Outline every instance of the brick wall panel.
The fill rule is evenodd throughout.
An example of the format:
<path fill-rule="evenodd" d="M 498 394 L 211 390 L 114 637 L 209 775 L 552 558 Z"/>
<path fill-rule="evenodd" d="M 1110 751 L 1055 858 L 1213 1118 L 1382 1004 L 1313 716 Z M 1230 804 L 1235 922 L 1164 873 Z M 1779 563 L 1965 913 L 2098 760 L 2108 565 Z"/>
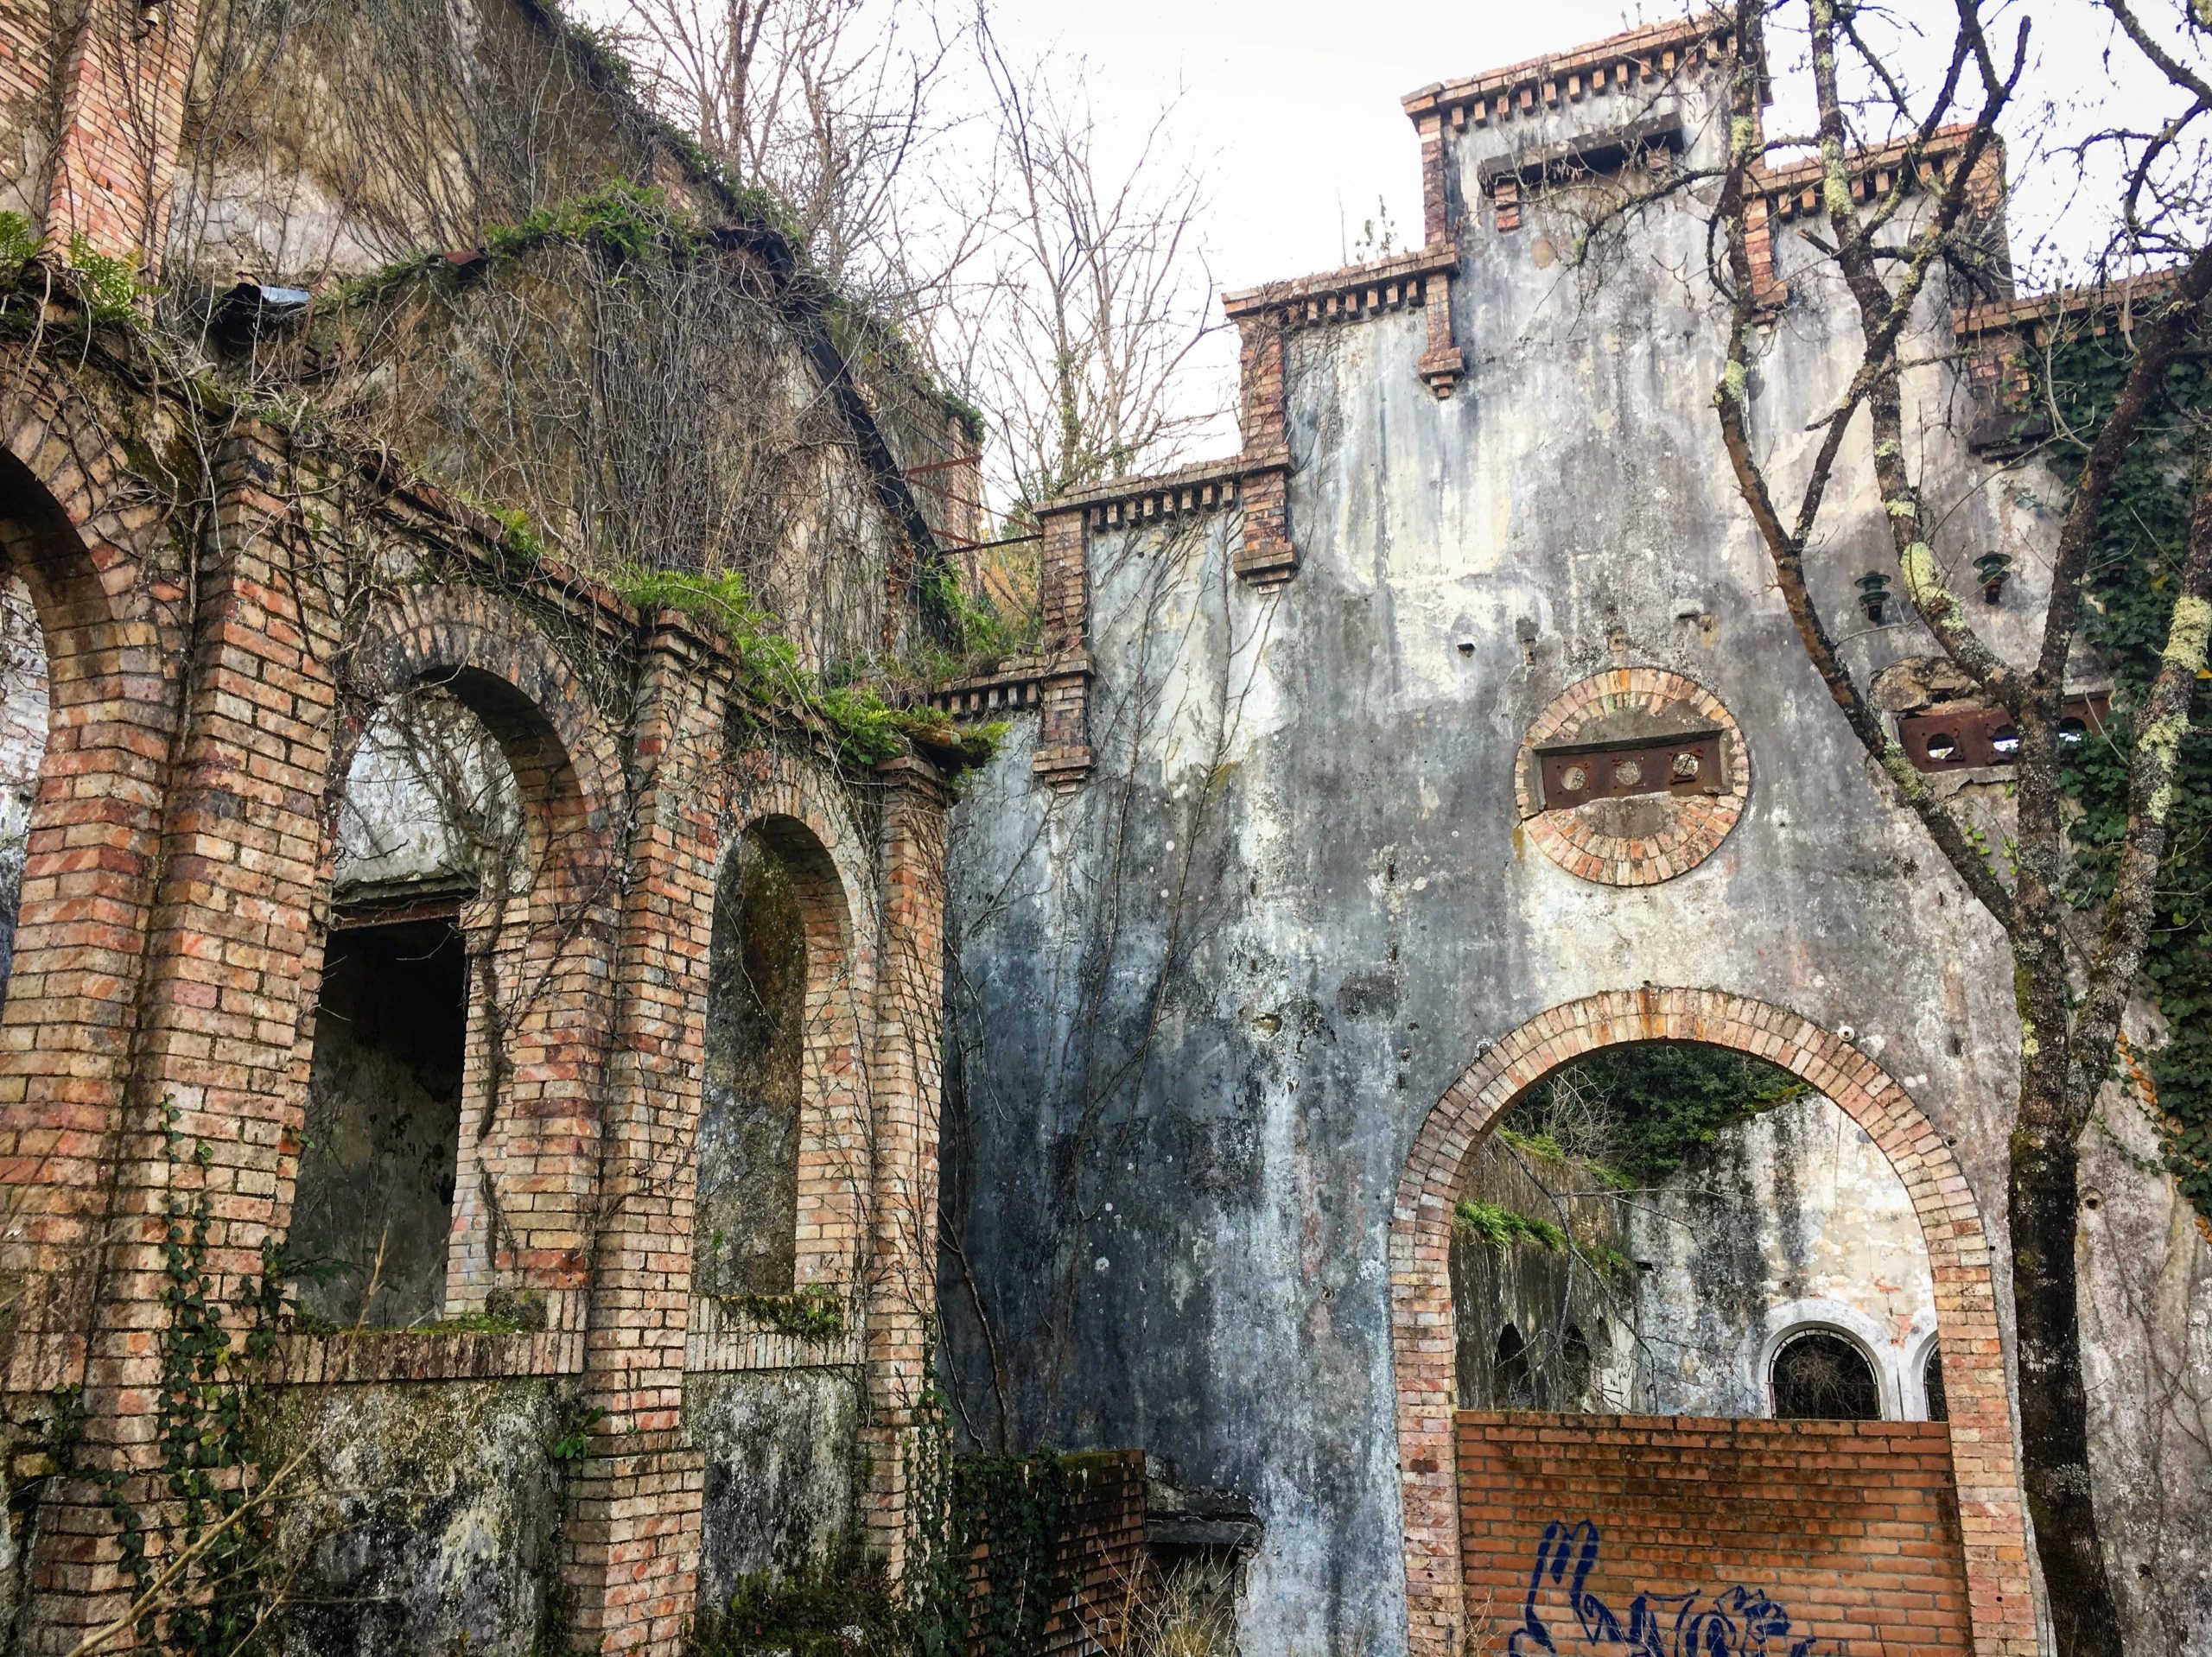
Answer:
<path fill-rule="evenodd" d="M 1462 1570 L 1467 1593 L 1470 1643 L 1478 1649 L 1504 1644 L 1535 1615 L 1554 1639 L 1571 1645 L 1583 1636 L 1568 1597 L 1586 1549 L 1595 1562 L 1581 1585 L 1626 1626 L 1638 1596 L 1668 1597 L 1668 1628 L 1683 1597 L 1697 1609 L 1745 1615 L 1732 1592 L 1740 1587 L 1770 1602 L 1789 1625 L 1769 1642 L 1779 1650 L 1814 1638 L 1816 1651 L 1909 1649 L 1931 1657 L 1973 1650 L 1965 1565 L 1947 1427 L 1931 1423 L 1779 1422 L 1460 1412 L 1456 1418 Z M 1566 1543 L 1573 1562 L 1557 1579 L 1539 1570 L 1540 1557 Z"/>

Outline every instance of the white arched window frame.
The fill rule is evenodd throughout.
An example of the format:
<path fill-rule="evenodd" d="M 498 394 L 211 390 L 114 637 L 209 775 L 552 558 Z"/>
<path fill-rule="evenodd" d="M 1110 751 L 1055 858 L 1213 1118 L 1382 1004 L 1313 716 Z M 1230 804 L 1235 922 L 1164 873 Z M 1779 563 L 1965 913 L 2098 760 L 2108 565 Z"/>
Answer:
<path fill-rule="evenodd" d="M 1744 1379 L 1751 1395 L 1758 1400 L 1762 1415 L 1771 1417 L 1774 1412 L 1773 1365 L 1783 1346 L 1795 1336 L 1816 1331 L 1837 1335 L 1848 1341 L 1867 1361 L 1875 1378 L 1882 1419 L 1924 1419 L 1924 1400 L 1920 1417 L 1910 1415 L 1907 1400 L 1919 1390 L 1916 1377 L 1912 1382 L 1913 1393 L 1907 1393 L 1903 1362 L 1904 1347 L 1872 1317 L 1856 1308 L 1833 1300 L 1817 1298 L 1796 1300 L 1769 1310 L 1759 1341 L 1746 1345 L 1748 1362 Z"/>

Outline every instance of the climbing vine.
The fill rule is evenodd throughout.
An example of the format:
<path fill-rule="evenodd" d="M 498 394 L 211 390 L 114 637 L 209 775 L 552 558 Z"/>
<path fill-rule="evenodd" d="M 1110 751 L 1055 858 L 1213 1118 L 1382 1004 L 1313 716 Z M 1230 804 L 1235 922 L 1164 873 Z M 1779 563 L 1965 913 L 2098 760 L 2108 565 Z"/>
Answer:
<path fill-rule="evenodd" d="M 945 1400 L 932 1380 L 925 1391 L 912 1446 L 913 1493 L 910 1512 L 910 1546 L 906 1587 L 915 1657 L 1028 1657 L 1039 1649 L 1051 1613 L 1068 1588 L 1058 1543 L 1070 1484 L 1065 1463 L 1057 1454 L 953 1456 Z"/>
<path fill-rule="evenodd" d="M 113 1467 L 95 1475 L 103 1500 L 118 1529 L 124 1572 L 132 1585 L 139 1639 L 175 1657 L 233 1657 L 255 1650 L 272 1605 L 266 1576 L 274 1535 L 273 1516 L 257 1497 L 269 1484 L 253 1444 L 254 1368 L 272 1353 L 284 1290 L 281 1252 L 264 1244 L 261 1274 L 245 1284 L 238 1309 L 248 1321 L 242 1347 L 226 1329 L 217 1279 L 207 1267 L 213 1203 L 203 1182 L 187 1196 L 176 1177 L 188 1167 L 205 1170 L 213 1159 L 206 1142 L 187 1148 L 173 1101 L 161 1107 L 162 1137 L 170 1173 L 162 1253 L 163 1320 L 156 1336 L 160 1362 L 151 1503 L 136 1500 L 145 1477 Z M 168 1559 L 192 1553 L 188 1568 L 164 1586 L 160 1578 Z"/>
<path fill-rule="evenodd" d="M 2212 413 L 2212 354 L 2186 352 L 2168 370 L 2159 400 L 2121 460 L 2101 517 L 2092 560 L 2082 631 L 2114 682 L 2112 718 L 2069 750 L 2063 781 L 2076 813 L 2069 827 L 2075 867 L 2069 895 L 2082 908 L 2101 904 L 2110 891 L 2127 821 L 2128 771 L 2133 745 L 2132 718 L 2158 669 L 2188 532 L 2192 493 L 2205 484 L 2207 419 Z M 2212 746 L 2185 741 L 2177 754 L 2169 837 L 2153 926 L 2146 943 L 2145 984 L 2166 1019 L 2167 1041 L 2148 1058 L 2157 1095 L 2164 1165 L 2202 1217 L 2212 1224 Z M 2082 329 L 2056 341 L 2035 367 L 2038 403 L 2052 409 L 2069 446 L 2094 442 L 2133 359 L 2125 332 Z M 2190 721 L 2200 731 L 2212 720 L 2212 688 L 2201 673 Z"/>

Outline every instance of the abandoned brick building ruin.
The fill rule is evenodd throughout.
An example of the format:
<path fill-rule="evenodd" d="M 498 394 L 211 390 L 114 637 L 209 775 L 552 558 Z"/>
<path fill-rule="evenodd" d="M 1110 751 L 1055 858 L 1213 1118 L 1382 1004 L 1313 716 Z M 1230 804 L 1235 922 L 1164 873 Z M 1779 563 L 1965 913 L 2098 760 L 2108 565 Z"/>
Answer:
<path fill-rule="evenodd" d="M 161 1501 L 181 1295 L 221 1302 L 260 1379 L 257 1468 L 309 1467 L 278 1521 L 286 1650 L 679 1650 L 688 1619 L 748 1578 L 859 1552 L 901 1566 L 931 1362 L 973 1445 L 1145 1452 L 1154 1539 L 1234 1561 L 1240 1648 L 1255 1653 L 1486 1650 L 1575 1594 L 1669 1607 L 1824 1650 L 2033 1651 L 2037 1616 L 2017 1478 L 2002 1282 L 2003 1124 L 2016 1043 L 1999 941 L 1870 775 L 1806 668 L 1722 467 L 1707 403 L 1722 359 L 1694 202 L 1655 207 L 1586 265 L 1571 259 L 1580 196 L 1716 154 L 1731 39 L 1711 22 L 1663 26 L 1414 94 L 1427 214 L 1421 246 L 1373 264 L 1227 296 L 1243 346 L 1240 454 L 1056 500 L 1042 512 L 1039 651 L 923 694 L 941 715 L 1009 723 L 988 759 L 919 714 L 879 746 L 775 688 L 917 653 L 944 630 L 947 559 L 979 533 L 932 479 L 974 464 L 974 434 L 918 371 L 809 284 L 773 225 L 636 107 L 605 61 L 533 2 L 16 0 L 0 5 L 0 202 L 45 241 L 0 329 L 0 775 L 9 1514 L 0 1559 L 11 1649 L 59 1654 L 129 1607 L 136 1518 Z M 2208 1252 L 2129 1113 L 2091 1144 L 2084 1264 L 2097 1470 L 2133 1651 L 2177 1655 L 2212 1641 L 2212 1460 L 2202 1430 Z M 1621 1268 L 1608 1279 L 1453 1226 L 1463 1198 L 1539 1213 L 1528 1161 L 1488 1130 L 1571 1059 L 1659 1040 L 1768 1060 L 1799 1085 L 1638 1203 L 1585 1192 L 1564 1216 Z M 1995 622 L 2023 641 L 2051 488 L 1976 448 L 1995 373 L 2039 309 L 1935 295 L 1922 326 L 1971 364 L 1916 371 L 1929 479 L 2019 572 Z M 1755 399 L 1777 434 L 1825 407 L 1853 359 L 1828 283 L 1792 227 L 1807 179 L 1772 174 L 1764 200 L 1770 330 Z M 2002 757 L 1903 624 L 1855 635 L 1918 762 L 2001 811 Z M 1815 575 L 1840 608 L 1886 541 L 1870 498 Z M 628 184 L 660 191 L 680 257 L 614 258 L 642 207 Z M 700 569 L 741 569 L 764 612 L 671 602 Z M 1827 1364 L 1826 1420 L 1789 1419 L 1810 1355 Z M 125 258 L 161 292 L 111 296 Z"/>

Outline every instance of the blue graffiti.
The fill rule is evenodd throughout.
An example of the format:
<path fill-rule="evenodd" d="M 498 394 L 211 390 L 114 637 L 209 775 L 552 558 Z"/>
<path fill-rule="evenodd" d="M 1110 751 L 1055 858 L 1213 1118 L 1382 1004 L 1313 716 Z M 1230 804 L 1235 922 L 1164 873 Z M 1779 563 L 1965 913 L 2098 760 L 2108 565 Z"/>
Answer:
<path fill-rule="evenodd" d="M 1555 1521 L 1548 1525 L 1537 1548 L 1520 1627 L 1509 1641 L 1509 1657 L 1819 1657 L 1820 1642 L 1812 1637 L 1790 1638 L 1791 1621 L 1785 1609 L 1764 1594 L 1739 1585 L 1709 1596 L 1640 1592 L 1630 1603 L 1625 1622 L 1586 1585 L 1600 1554 L 1600 1531 L 1587 1519 L 1572 1526 Z"/>

